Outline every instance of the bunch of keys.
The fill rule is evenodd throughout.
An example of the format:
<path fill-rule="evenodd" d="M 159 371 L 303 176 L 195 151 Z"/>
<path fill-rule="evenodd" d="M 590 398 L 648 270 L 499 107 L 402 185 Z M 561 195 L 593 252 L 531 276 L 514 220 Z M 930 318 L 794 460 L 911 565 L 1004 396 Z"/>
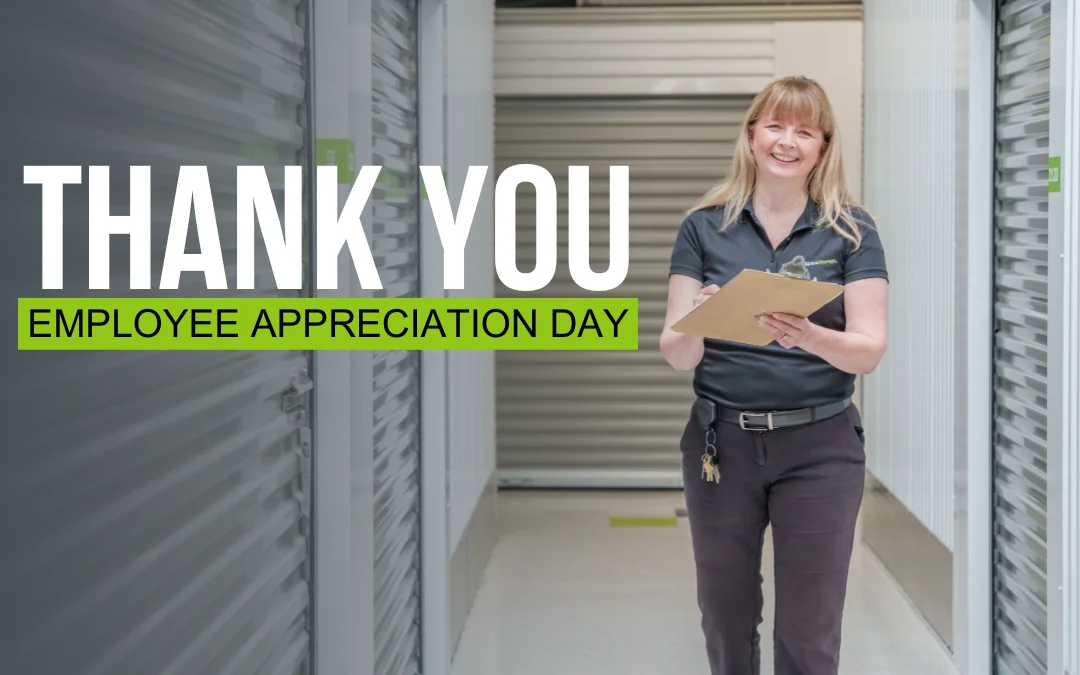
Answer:
<path fill-rule="evenodd" d="M 707 482 L 712 482 L 719 483 L 721 477 L 717 465 L 716 448 L 714 443 L 715 439 L 715 431 L 711 426 L 706 428 L 706 444 L 705 453 L 702 458 L 703 463 L 702 478 Z"/>

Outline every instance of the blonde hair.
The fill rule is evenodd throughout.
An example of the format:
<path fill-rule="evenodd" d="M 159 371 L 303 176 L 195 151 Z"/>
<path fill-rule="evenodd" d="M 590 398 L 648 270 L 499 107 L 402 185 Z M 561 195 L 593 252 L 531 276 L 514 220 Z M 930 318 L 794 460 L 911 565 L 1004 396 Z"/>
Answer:
<path fill-rule="evenodd" d="M 847 186 L 842 163 L 838 129 L 832 108 L 822 87 L 814 80 L 799 75 L 774 80 L 755 97 L 744 119 L 732 159 L 731 171 L 726 179 L 711 189 L 687 213 L 723 205 L 725 210 L 721 232 L 734 223 L 753 194 L 756 181 L 756 170 L 749 139 L 750 130 L 764 117 L 801 120 L 820 128 L 824 136 L 822 157 L 809 176 L 807 188 L 810 198 L 819 206 L 820 220 L 814 225 L 830 227 L 858 248 L 862 239 L 859 222 L 852 210 L 861 208 Z"/>

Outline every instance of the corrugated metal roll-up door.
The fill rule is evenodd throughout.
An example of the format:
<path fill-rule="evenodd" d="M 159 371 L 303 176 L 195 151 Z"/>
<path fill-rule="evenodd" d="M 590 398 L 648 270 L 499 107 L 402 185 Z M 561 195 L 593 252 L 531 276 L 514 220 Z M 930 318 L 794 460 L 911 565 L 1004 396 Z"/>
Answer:
<path fill-rule="evenodd" d="M 1041 675 L 1046 672 L 1047 644 L 1047 329 L 1048 275 L 1047 260 L 1048 192 L 1046 180 L 1049 110 L 1049 56 L 1050 0 L 1000 2 L 997 56 L 996 191 L 995 207 L 996 255 L 996 297 L 994 497 L 994 612 L 996 672 L 1002 675 Z"/>
<path fill-rule="evenodd" d="M 419 454 L 420 443 L 419 388 L 420 361 L 418 352 L 391 351 L 374 354 L 375 534 L 375 672 L 379 675 L 413 675 L 419 672 L 419 517 L 420 495 Z M 373 67 L 373 162 L 383 167 L 373 198 L 373 254 L 385 289 L 375 295 L 382 297 L 416 297 L 419 293 L 419 224 L 417 21 L 415 0 L 374 0 L 372 13 Z"/>
<path fill-rule="evenodd" d="M 692 400 L 692 373 L 675 371 L 661 356 L 658 343 L 665 315 L 671 250 L 686 209 L 727 173 L 738 129 L 750 101 L 742 99 L 657 99 L 651 100 L 499 99 L 496 114 L 496 155 L 498 172 L 518 163 L 540 164 L 554 176 L 558 192 L 558 268 L 554 280 L 541 294 L 552 297 L 587 297 L 595 294 L 580 289 L 569 275 L 567 249 L 568 166 L 590 166 L 590 232 L 592 269 L 603 272 L 608 266 L 609 166 L 630 166 L 630 266 L 623 286 L 605 295 L 639 298 L 639 350 L 626 352 L 498 352 L 497 357 L 497 438 L 499 481 L 504 485 L 608 487 L 681 485 L 678 443 Z M 517 267 L 526 272 L 535 266 L 535 192 L 527 185 L 517 189 Z M 518 296 L 497 281 L 500 297 Z"/>
<path fill-rule="evenodd" d="M 16 355 L 13 347 L 3 349 L 8 365 L 0 405 L 7 413 L 1 463 L 0 518 L 3 522 L 3 602 L 6 618 L 0 672 L 44 675 L 289 674 L 310 672 L 311 567 L 307 509 L 310 505 L 310 353 L 284 351 L 60 352 Z M 65 189 L 64 290 L 55 294 L 72 296 L 297 297 L 302 292 L 279 290 L 258 233 L 255 246 L 255 290 L 236 291 L 236 166 L 266 165 L 281 221 L 285 214 L 282 166 L 303 165 L 306 194 L 310 185 L 306 2 L 150 3 L 105 1 L 83 7 L 71 2 L 51 3 L 38 18 L 20 14 L 26 76 L 35 80 L 12 106 L 22 126 L 19 143 L 36 150 L 29 162 L 83 165 L 83 184 Z M 151 166 L 152 286 L 157 289 L 180 165 L 208 165 L 229 290 L 208 292 L 202 273 L 183 272 L 178 291 L 130 291 L 128 236 L 112 237 L 111 289 L 87 291 L 87 196 L 91 165 L 110 165 L 110 213 L 119 216 L 130 214 L 130 166 Z M 40 257 L 17 274 L 8 268 L 4 286 L 26 296 L 40 296 Z M 26 241 L 41 237 L 40 223 L 22 211 L 5 227 L 24 228 Z M 304 255 L 310 250 L 312 222 L 304 206 Z M 193 218 L 187 250 L 197 251 Z"/>

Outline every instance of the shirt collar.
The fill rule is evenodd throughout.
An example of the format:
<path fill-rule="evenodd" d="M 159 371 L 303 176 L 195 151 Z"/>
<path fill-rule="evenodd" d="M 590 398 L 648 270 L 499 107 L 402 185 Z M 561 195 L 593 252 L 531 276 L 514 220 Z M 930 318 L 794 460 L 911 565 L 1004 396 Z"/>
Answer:
<path fill-rule="evenodd" d="M 796 222 L 791 230 L 792 234 L 804 229 L 811 229 L 814 223 L 817 219 L 817 204 L 808 196 L 803 213 Z M 764 230 L 754 210 L 752 197 L 746 204 L 743 209 L 743 213 L 748 216 L 751 224 Z"/>

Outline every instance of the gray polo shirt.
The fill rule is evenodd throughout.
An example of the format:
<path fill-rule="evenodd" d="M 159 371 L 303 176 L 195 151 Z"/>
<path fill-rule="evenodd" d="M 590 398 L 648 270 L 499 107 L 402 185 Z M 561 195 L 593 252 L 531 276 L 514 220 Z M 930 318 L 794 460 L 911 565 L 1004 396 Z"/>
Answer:
<path fill-rule="evenodd" d="M 745 268 L 778 273 L 782 265 L 802 254 L 812 276 L 818 280 L 842 284 L 870 277 L 888 278 L 882 242 L 868 213 L 856 211 L 857 218 L 871 227 L 863 227 L 861 247 L 852 253 L 853 245 L 830 228 L 815 228 L 817 206 L 809 199 L 805 210 L 790 234 L 775 251 L 749 203 L 738 221 L 721 234 L 722 207 L 698 211 L 687 216 L 681 224 L 671 255 L 670 273 L 686 275 L 707 285 L 723 286 Z M 753 411 L 786 410 L 826 404 L 853 395 L 856 377 L 797 347 L 786 349 L 775 342 L 759 347 L 705 338 L 705 353 L 694 374 L 694 392 L 731 408 Z M 846 324 L 842 294 L 810 317 L 812 323 L 843 332 Z"/>

